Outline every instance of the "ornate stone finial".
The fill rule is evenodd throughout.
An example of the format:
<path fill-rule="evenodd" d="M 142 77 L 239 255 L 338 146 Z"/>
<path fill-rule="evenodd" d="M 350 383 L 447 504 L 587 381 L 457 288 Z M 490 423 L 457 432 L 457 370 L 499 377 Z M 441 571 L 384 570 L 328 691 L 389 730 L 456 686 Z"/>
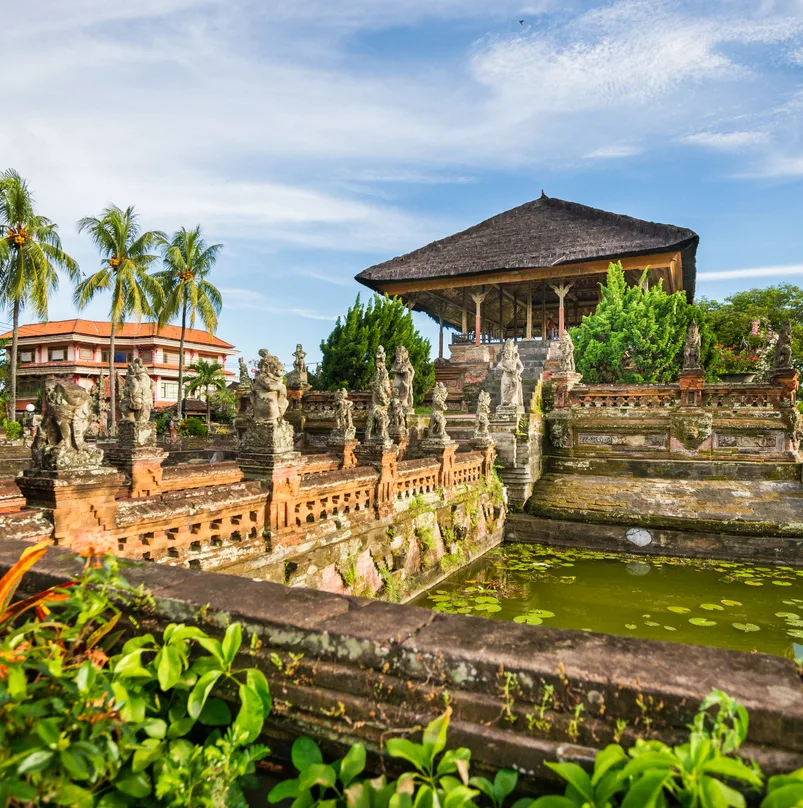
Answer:
<path fill-rule="evenodd" d="M 684 355 L 683 370 L 701 370 L 701 341 L 699 329 L 696 321 L 692 320 L 689 324 L 687 331 L 684 347 Z"/>
<path fill-rule="evenodd" d="M 403 404 L 399 389 L 397 387 L 393 387 L 390 400 L 388 413 L 389 421 L 389 427 L 388 431 L 391 438 L 397 442 L 404 440 L 408 436 L 407 409 Z"/>
<path fill-rule="evenodd" d="M 773 370 L 788 370 L 792 369 L 792 340 L 791 323 L 788 319 L 784 323 L 779 333 L 774 350 L 772 366 Z"/>
<path fill-rule="evenodd" d="M 344 389 L 338 389 L 335 393 L 335 408 L 334 412 L 335 426 L 330 435 L 330 442 L 339 444 L 347 441 L 351 441 L 355 439 L 356 431 L 353 422 L 353 411 L 354 403 L 348 399 L 348 391 Z"/>
<path fill-rule="evenodd" d="M 388 432 L 389 422 L 389 410 L 390 383 L 386 365 L 384 348 L 380 345 L 376 350 L 375 361 L 375 370 L 370 387 L 372 397 L 366 425 L 365 435 L 366 443 L 385 444 L 391 443 Z"/>
<path fill-rule="evenodd" d="M 426 440 L 425 442 L 429 444 L 438 443 L 450 443 L 452 442 L 447 433 L 446 428 L 446 416 L 445 416 L 448 393 L 446 386 L 441 382 L 437 382 L 433 388 L 432 407 L 432 411 Z"/>
<path fill-rule="evenodd" d="M 491 397 L 487 391 L 481 391 L 479 394 L 473 439 L 475 443 L 485 443 L 490 442 L 491 438 L 489 426 Z"/>
<path fill-rule="evenodd" d="M 402 345 L 398 345 L 396 349 L 392 371 L 394 375 L 393 382 L 393 389 L 398 391 L 398 396 L 401 406 L 410 411 L 414 409 L 413 386 L 415 371 L 409 357 L 408 349 Z"/>
<path fill-rule="evenodd" d="M 144 424 L 148 422 L 153 408 L 153 400 L 154 384 L 143 365 L 140 358 L 135 358 L 128 366 L 120 402 L 121 420 L 134 422 L 138 424 Z"/>
<path fill-rule="evenodd" d="M 560 373 L 575 373 L 574 344 L 569 331 L 565 330 L 560 338 Z"/>
<path fill-rule="evenodd" d="M 249 385 L 250 387 L 251 380 L 247 365 L 243 357 L 240 357 L 238 361 L 239 363 L 239 381 L 240 385 Z"/>
<path fill-rule="evenodd" d="M 287 386 L 296 389 L 304 389 L 309 387 L 308 378 L 308 373 L 305 361 L 306 354 L 303 350 L 302 345 L 298 343 L 294 355 L 293 370 L 287 376 Z"/>
<path fill-rule="evenodd" d="M 57 470 L 73 470 L 98 468 L 103 460 L 103 449 L 85 444 L 84 437 L 90 422 L 91 404 L 89 393 L 77 384 L 70 381 L 50 378 L 44 384 L 44 410 L 41 427 L 38 431 L 32 447 L 34 467 L 38 469 Z"/>
<path fill-rule="evenodd" d="M 521 379 L 524 368 L 518 353 L 518 348 L 512 340 L 508 339 L 505 343 L 497 369 L 502 371 L 501 390 L 501 402 L 496 412 L 501 415 L 510 415 L 516 418 L 524 409 L 523 395 Z"/>
<path fill-rule="evenodd" d="M 283 418 L 288 406 L 287 389 L 284 383 L 284 366 L 278 358 L 265 349 L 261 349 L 259 353 L 260 359 L 256 374 L 251 384 L 250 398 L 251 406 L 251 421 L 243 439 L 243 446 L 248 449 L 273 455 L 293 452 L 293 426 Z"/>

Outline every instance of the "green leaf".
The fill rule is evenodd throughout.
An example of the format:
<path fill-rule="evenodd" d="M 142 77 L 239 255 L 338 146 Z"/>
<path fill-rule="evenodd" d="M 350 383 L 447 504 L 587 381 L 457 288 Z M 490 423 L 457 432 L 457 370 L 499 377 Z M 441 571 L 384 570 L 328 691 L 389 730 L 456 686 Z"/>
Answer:
<path fill-rule="evenodd" d="M 621 808 L 655 808 L 659 805 L 658 800 L 662 792 L 665 783 L 669 777 L 669 773 L 665 771 L 648 772 L 630 787 L 621 804 Z"/>
<path fill-rule="evenodd" d="M 505 798 L 513 792 L 518 782 L 518 773 L 510 769 L 503 769 L 498 771 L 494 779 L 495 799 L 497 803 L 501 805 Z"/>
<path fill-rule="evenodd" d="M 737 779 L 755 786 L 761 786 L 763 782 L 763 778 L 760 774 L 737 758 L 722 757 L 718 757 L 705 764 L 702 770 L 708 774 L 718 774 L 727 778 Z"/>
<path fill-rule="evenodd" d="M 761 808 L 798 808 L 803 802 L 803 783 L 785 785 L 773 791 L 765 797 L 761 804 Z"/>
<path fill-rule="evenodd" d="M 167 731 L 167 724 L 163 719 L 157 718 L 149 718 L 143 723 L 142 728 L 149 737 L 160 740 L 165 738 Z"/>
<path fill-rule="evenodd" d="M 435 803 L 435 795 L 431 787 L 427 786 L 421 786 L 416 793 L 413 803 L 413 808 L 436 808 Z"/>
<path fill-rule="evenodd" d="M 13 665 L 9 667 L 7 681 L 7 687 L 9 695 L 15 700 L 19 701 L 24 697 L 27 691 L 27 681 L 25 671 L 22 665 Z"/>
<path fill-rule="evenodd" d="M 69 748 L 60 752 L 59 757 L 61 763 L 65 769 L 69 772 L 70 776 L 78 780 L 88 779 L 90 775 L 89 768 L 87 762 L 83 756 L 74 752 Z"/>
<path fill-rule="evenodd" d="M 181 678 L 182 670 L 182 661 L 178 649 L 173 645 L 166 645 L 160 653 L 160 656 L 157 673 L 160 687 L 165 691 L 169 690 L 175 686 Z"/>
<path fill-rule="evenodd" d="M 716 779 L 709 777 L 701 777 L 700 784 L 702 795 L 702 808 L 745 808 L 746 802 L 744 796 L 734 789 L 728 786 Z"/>
<path fill-rule="evenodd" d="M 50 750 L 36 750 L 24 758 L 19 765 L 17 769 L 18 776 L 22 776 L 27 774 L 44 770 L 51 762 L 55 753 Z"/>
<path fill-rule="evenodd" d="M 346 808 L 372 808 L 371 797 L 372 793 L 368 785 L 364 783 L 358 782 L 344 789 L 344 795 L 346 799 Z"/>
<path fill-rule="evenodd" d="M 187 716 L 171 723 L 168 728 L 167 737 L 170 740 L 174 740 L 182 737 L 188 733 L 195 724 L 195 719 Z"/>
<path fill-rule="evenodd" d="M 204 636 L 197 639 L 198 643 L 209 653 L 216 659 L 219 664 L 225 666 L 225 658 L 220 641 L 219 641 L 212 637 Z"/>
<path fill-rule="evenodd" d="M 526 808 L 527 804 L 530 808 L 578 808 L 577 804 L 573 801 L 563 796 L 555 796 L 551 795 L 538 798 L 534 801 L 524 799 L 517 801 L 512 808 Z"/>
<path fill-rule="evenodd" d="M 592 786 L 596 786 L 599 781 L 603 778 L 612 767 L 619 765 L 624 765 L 627 761 L 627 757 L 622 747 L 617 744 L 610 744 L 602 750 L 596 755 L 593 774 L 591 780 Z"/>
<path fill-rule="evenodd" d="M 258 669 L 252 668 L 247 670 L 247 674 L 246 683 L 258 693 L 262 701 L 263 707 L 263 713 L 266 718 L 272 707 L 272 699 L 268 682 L 264 674 Z"/>
<path fill-rule="evenodd" d="M 733 627 L 740 631 L 747 632 L 753 632 L 760 631 L 760 626 L 750 623 L 736 623 L 732 623 Z"/>
<path fill-rule="evenodd" d="M 56 799 L 56 804 L 62 806 L 71 806 L 71 808 L 92 808 L 94 801 L 92 794 L 88 791 L 73 783 L 66 783 L 59 786 Z"/>
<path fill-rule="evenodd" d="M 477 789 L 493 801 L 495 801 L 495 793 L 494 784 L 485 777 L 476 776 L 469 779 L 468 784 L 469 785 Z"/>
<path fill-rule="evenodd" d="M 301 791 L 307 790 L 314 786 L 318 785 L 326 787 L 334 787 L 337 777 L 334 768 L 324 764 L 319 763 L 307 766 L 301 773 L 299 777 L 299 787 Z"/>
<path fill-rule="evenodd" d="M 423 748 L 419 745 L 414 743 L 404 738 L 396 739 L 387 740 L 387 749 L 388 753 L 391 757 L 405 759 L 420 771 L 424 769 L 426 760 Z"/>
<path fill-rule="evenodd" d="M 153 738 L 149 738 L 144 740 L 138 749 L 134 752 L 132 760 L 132 773 L 136 774 L 143 771 L 160 757 L 164 746 L 163 742 Z"/>
<path fill-rule="evenodd" d="M 122 794 L 114 792 L 109 792 L 103 796 L 97 804 L 96 808 L 129 808 L 130 804 L 129 802 Z"/>
<path fill-rule="evenodd" d="M 258 736 L 262 729 L 264 722 L 263 704 L 260 695 L 250 686 L 241 684 L 239 688 L 240 709 L 232 726 L 234 737 L 244 744 L 253 742 Z"/>
<path fill-rule="evenodd" d="M 212 688 L 223 673 L 220 671 L 210 671 L 200 677 L 190 694 L 188 701 L 187 708 L 189 716 L 194 719 L 198 718 Z"/>
<path fill-rule="evenodd" d="M 227 629 L 222 644 L 222 651 L 224 663 L 229 667 L 231 666 L 241 645 L 242 639 L 242 626 L 238 623 L 232 623 Z"/>
<path fill-rule="evenodd" d="M 88 692 L 91 688 L 96 678 L 96 670 L 94 666 L 90 661 L 86 661 L 81 666 L 75 678 L 75 682 L 79 692 L 83 694 Z"/>
<path fill-rule="evenodd" d="M 705 619 L 707 618 L 698 617 L 696 618 L 690 618 L 688 622 L 693 625 L 697 626 L 701 626 L 708 627 L 716 625 L 716 621 Z"/>
<path fill-rule="evenodd" d="M 143 798 L 148 796 L 151 792 L 151 782 L 150 777 L 146 771 L 142 771 L 137 774 L 128 774 L 122 777 L 118 777 L 114 782 L 115 788 L 119 791 L 130 796 L 137 798 Z"/>
<path fill-rule="evenodd" d="M 280 782 L 272 788 L 268 795 L 268 801 L 273 804 L 289 798 L 296 798 L 299 794 L 299 783 L 298 779 L 291 779 Z"/>
<path fill-rule="evenodd" d="M 315 742 L 311 739 L 307 737 L 300 737 L 294 741 L 291 752 L 291 757 L 294 767 L 301 773 L 310 766 L 322 763 L 323 759 L 320 750 Z"/>
<path fill-rule="evenodd" d="M 446 750 L 440 758 L 436 771 L 436 775 L 440 776 L 457 772 L 464 784 L 468 784 L 468 763 L 471 757 L 471 750 L 464 747 L 456 749 Z"/>
<path fill-rule="evenodd" d="M 58 743 L 60 736 L 59 726 L 60 718 L 55 717 L 53 718 L 39 720 L 36 724 L 36 732 L 45 744 L 49 746 L 53 746 Z"/>
<path fill-rule="evenodd" d="M 574 763 L 560 763 L 546 762 L 545 765 L 556 773 L 577 790 L 584 800 L 593 803 L 593 788 L 588 774 L 578 765 Z"/>
<path fill-rule="evenodd" d="M 449 708 L 444 714 L 428 724 L 423 733 L 423 744 L 425 758 L 429 764 L 434 760 L 435 756 L 441 752 L 446 746 L 449 722 L 451 711 Z"/>
<path fill-rule="evenodd" d="M 360 774 L 364 771 L 366 763 L 366 752 L 363 743 L 355 743 L 349 750 L 341 761 L 339 777 L 344 786 L 348 786 L 356 776 Z"/>
<path fill-rule="evenodd" d="M 228 726 L 232 720 L 231 712 L 227 703 L 221 699 L 213 697 L 207 700 L 199 716 L 198 722 L 206 726 Z"/>

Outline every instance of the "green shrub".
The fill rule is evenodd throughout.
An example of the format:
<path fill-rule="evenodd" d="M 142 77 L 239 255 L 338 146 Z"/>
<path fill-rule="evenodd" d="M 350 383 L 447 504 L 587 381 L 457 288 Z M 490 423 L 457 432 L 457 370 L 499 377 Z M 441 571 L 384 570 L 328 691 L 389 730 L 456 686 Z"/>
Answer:
<path fill-rule="evenodd" d="M 187 437 L 206 437 L 208 433 L 208 426 L 202 419 L 195 417 L 191 417 L 182 421 L 178 428 L 179 435 Z"/>
<path fill-rule="evenodd" d="M 6 438 L 12 440 L 22 438 L 23 434 L 23 428 L 21 423 L 17 421 L 13 421 L 5 418 L 3 422 L 5 428 Z"/>

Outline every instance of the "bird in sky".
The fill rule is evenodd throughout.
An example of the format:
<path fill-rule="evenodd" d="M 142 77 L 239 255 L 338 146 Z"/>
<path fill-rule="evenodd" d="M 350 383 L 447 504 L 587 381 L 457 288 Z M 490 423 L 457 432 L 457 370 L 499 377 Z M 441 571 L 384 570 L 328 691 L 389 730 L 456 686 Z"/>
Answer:
<path fill-rule="evenodd" d="M 522 19 L 523 20 L 519 20 L 520 25 L 523 25 L 524 24 L 524 20 Z"/>

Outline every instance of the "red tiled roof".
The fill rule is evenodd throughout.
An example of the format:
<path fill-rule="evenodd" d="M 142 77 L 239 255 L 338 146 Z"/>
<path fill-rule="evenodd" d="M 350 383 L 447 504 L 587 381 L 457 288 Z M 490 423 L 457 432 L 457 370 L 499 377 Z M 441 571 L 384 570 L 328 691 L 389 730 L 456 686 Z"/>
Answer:
<path fill-rule="evenodd" d="M 77 334 L 105 339 L 109 339 L 111 334 L 110 322 L 92 321 L 82 319 L 63 320 L 23 325 L 19 327 L 19 337 L 55 336 Z M 181 335 L 181 327 L 174 325 L 166 325 L 158 329 L 155 323 L 124 323 L 118 326 L 117 337 L 136 338 L 157 336 L 178 341 Z M 222 348 L 233 348 L 234 346 L 203 330 L 186 328 L 186 340 L 196 343 Z M 10 339 L 13 333 L 9 331 L 0 335 L 1 339 Z"/>

